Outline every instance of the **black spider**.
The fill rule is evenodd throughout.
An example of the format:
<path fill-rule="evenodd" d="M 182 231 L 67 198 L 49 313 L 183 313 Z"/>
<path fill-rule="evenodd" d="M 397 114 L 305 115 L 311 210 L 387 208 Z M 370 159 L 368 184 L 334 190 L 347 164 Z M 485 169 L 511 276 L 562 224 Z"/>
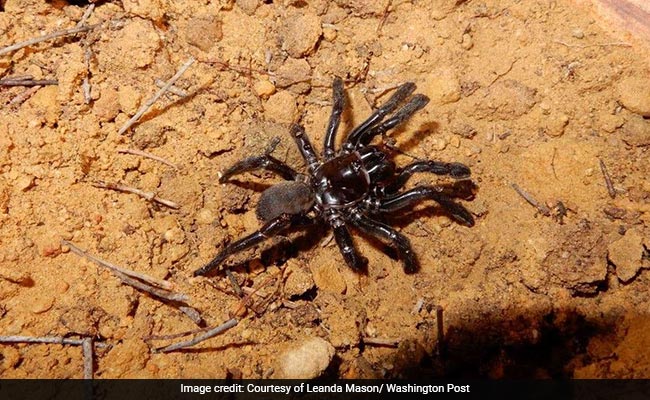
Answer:
<path fill-rule="evenodd" d="M 275 144 L 263 155 L 247 158 L 226 169 L 219 181 L 223 183 L 233 176 L 248 171 L 263 169 L 272 171 L 288 181 L 272 186 L 263 192 L 256 210 L 257 216 L 264 224 L 259 230 L 226 246 L 212 261 L 195 271 L 193 275 L 203 275 L 216 268 L 230 255 L 251 247 L 292 227 L 303 227 L 315 223 L 328 224 L 333 230 L 335 239 L 346 262 L 353 269 L 361 271 L 367 260 L 358 253 L 348 229 L 349 225 L 365 233 L 388 241 L 394 245 L 407 273 L 415 272 L 418 268 L 418 262 L 407 237 L 385 224 L 373 218 L 407 208 L 424 199 L 434 200 L 450 213 L 455 220 L 467 226 L 473 226 L 474 218 L 463 206 L 455 202 L 438 186 L 417 186 L 413 189 L 398 192 L 415 172 L 426 172 L 450 176 L 455 179 L 467 179 L 471 170 L 463 164 L 425 160 L 418 161 L 398 169 L 381 148 L 368 144 L 376 135 L 381 135 L 405 121 L 428 103 L 429 99 L 420 93 L 405 100 L 415 91 L 415 84 L 409 82 L 400 86 L 385 104 L 372 113 L 369 118 L 350 132 L 343 142 L 342 148 L 336 151 L 334 144 L 344 105 L 343 80 L 336 78 L 333 83 L 333 108 L 326 131 L 322 159 L 316 154 L 302 126 L 295 124 L 291 127 L 291 133 L 307 165 L 308 175 L 300 174 L 271 155 Z M 401 103 L 406 103 L 387 118 Z"/>

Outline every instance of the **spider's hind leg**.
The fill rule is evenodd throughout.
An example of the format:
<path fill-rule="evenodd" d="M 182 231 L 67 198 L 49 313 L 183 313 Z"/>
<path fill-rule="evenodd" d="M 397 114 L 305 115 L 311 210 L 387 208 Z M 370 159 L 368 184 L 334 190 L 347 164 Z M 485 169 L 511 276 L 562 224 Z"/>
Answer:
<path fill-rule="evenodd" d="M 378 211 L 384 213 L 388 213 L 398 211 L 411 206 L 425 199 L 430 199 L 439 203 L 443 208 L 449 212 L 454 219 L 460 223 L 469 227 L 473 226 L 475 222 L 470 212 L 461 205 L 453 201 L 438 188 L 431 186 L 419 186 L 410 190 L 387 197 L 381 200 Z"/>
<path fill-rule="evenodd" d="M 333 227 L 334 236 L 339 249 L 345 260 L 347 265 L 355 271 L 362 271 L 367 263 L 367 259 L 359 254 L 355 246 L 352 238 L 346 226 L 344 224 Z"/>
<path fill-rule="evenodd" d="M 465 179 L 469 178 L 471 172 L 469 168 L 463 164 L 459 163 L 449 163 L 430 160 L 422 160 L 410 164 L 400 169 L 396 178 L 385 187 L 385 193 L 394 193 L 401 189 L 411 177 L 415 173 L 423 172 L 432 173 L 438 175 L 446 175 L 457 180 Z"/>
<path fill-rule="evenodd" d="M 400 258 L 404 264 L 403 266 L 406 273 L 415 273 L 419 268 L 419 264 L 415 254 L 412 249 L 409 239 L 384 223 L 378 222 L 359 213 L 354 213 L 350 218 L 350 222 L 356 227 L 366 234 L 383 239 L 394 245 L 398 252 Z"/>

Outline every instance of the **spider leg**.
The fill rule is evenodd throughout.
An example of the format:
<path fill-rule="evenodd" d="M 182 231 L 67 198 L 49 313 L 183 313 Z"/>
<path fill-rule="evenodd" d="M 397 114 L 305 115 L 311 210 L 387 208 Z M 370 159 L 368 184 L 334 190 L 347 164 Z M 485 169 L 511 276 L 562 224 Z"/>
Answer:
<path fill-rule="evenodd" d="M 332 158 L 335 154 L 335 140 L 337 131 L 340 124 L 342 114 L 345 102 L 343 83 L 342 78 L 336 77 L 333 83 L 333 104 L 332 111 L 326 131 L 324 142 L 324 157 L 326 160 Z"/>
<path fill-rule="evenodd" d="M 246 172 L 261 169 L 265 169 L 275 173 L 287 180 L 294 180 L 298 174 L 296 171 L 284 163 L 269 154 L 255 156 L 246 158 L 236 163 L 225 170 L 219 180 L 220 183 L 224 183 L 233 176 Z"/>
<path fill-rule="evenodd" d="M 372 113 L 370 117 L 350 132 L 344 142 L 343 146 L 345 151 L 350 152 L 354 150 L 361 137 L 370 129 L 383 120 L 385 116 L 395 110 L 416 88 L 415 84 L 411 82 L 407 82 L 399 87 L 386 103 Z"/>
<path fill-rule="evenodd" d="M 379 237 L 392 243 L 396 248 L 400 257 L 404 264 L 403 268 L 406 273 L 412 273 L 418 271 L 419 265 L 416 256 L 412 249 L 408 238 L 387 225 L 367 217 L 359 213 L 353 213 L 349 219 L 352 224 L 363 232 L 371 236 Z"/>
<path fill-rule="evenodd" d="M 429 98 L 421 94 L 417 94 L 406 104 L 400 109 L 390 118 L 386 120 L 382 123 L 363 132 L 357 139 L 356 143 L 352 143 L 355 147 L 355 148 L 361 145 L 366 145 L 372 141 L 372 139 L 378 135 L 384 135 L 387 131 L 408 120 L 418 111 L 424 107 L 429 102 Z"/>
<path fill-rule="evenodd" d="M 359 254 L 354 244 L 352 237 L 344 223 L 337 226 L 333 226 L 334 237 L 347 265 L 355 271 L 361 271 L 367 263 L 367 259 Z"/>
<path fill-rule="evenodd" d="M 385 193 L 394 193 L 403 187 L 413 174 L 420 172 L 426 172 L 433 173 L 437 175 L 448 175 L 457 180 L 469 178 L 471 172 L 469 168 L 463 164 L 459 163 L 448 163 L 429 160 L 424 160 L 422 161 L 418 161 L 408 165 L 398 171 L 398 176 L 384 188 Z"/>
<path fill-rule="evenodd" d="M 291 133 L 301 154 L 307 165 L 312 174 L 320 164 L 318 157 L 312 146 L 308 137 L 305 131 L 304 127 L 297 124 L 293 124 L 291 128 Z"/>
<path fill-rule="evenodd" d="M 204 275 L 215 269 L 229 256 L 254 246 L 264 241 L 269 238 L 274 236 L 292 226 L 297 216 L 289 214 L 282 214 L 266 223 L 257 231 L 228 245 L 214 258 L 208 263 L 202 267 L 194 271 L 193 276 Z"/>
<path fill-rule="evenodd" d="M 451 216 L 460 223 L 469 227 L 474 226 L 474 219 L 467 209 L 452 200 L 447 196 L 441 192 L 441 189 L 431 186 L 419 186 L 410 190 L 386 197 L 380 201 L 378 211 L 383 213 L 394 212 L 411 206 L 425 199 L 431 199 L 439 203 L 445 209 L 450 212 Z"/>

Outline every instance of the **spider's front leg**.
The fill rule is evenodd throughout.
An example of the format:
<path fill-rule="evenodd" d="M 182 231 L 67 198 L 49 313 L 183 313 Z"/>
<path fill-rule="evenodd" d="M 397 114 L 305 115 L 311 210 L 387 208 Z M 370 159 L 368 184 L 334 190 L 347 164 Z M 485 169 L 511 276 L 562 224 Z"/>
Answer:
<path fill-rule="evenodd" d="M 326 131 L 324 141 L 324 150 L 323 154 L 325 159 L 328 160 L 332 158 L 335 154 L 335 144 L 336 134 L 339 127 L 343 110 L 345 103 L 345 97 L 344 93 L 343 82 L 341 78 L 335 77 L 333 84 L 333 104 L 332 111 Z"/>
<path fill-rule="evenodd" d="M 193 276 L 204 275 L 215 269 L 229 256 L 254 246 L 278 234 L 292 226 L 297 219 L 305 216 L 300 216 L 288 214 L 282 214 L 266 223 L 257 231 L 226 246 L 217 256 L 204 266 L 194 271 Z"/>
<path fill-rule="evenodd" d="M 367 133 L 370 130 L 383 120 L 386 116 L 397 108 L 406 98 L 412 94 L 416 87 L 414 83 L 408 82 L 399 87 L 386 103 L 385 103 L 371 114 L 372 115 L 350 132 L 344 142 L 343 146 L 343 150 L 347 152 L 351 152 L 355 150 L 360 141 Z"/>
<path fill-rule="evenodd" d="M 224 183 L 232 176 L 255 170 L 264 169 L 274 172 L 286 180 L 294 180 L 298 174 L 296 171 L 281 161 L 271 155 L 280 140 L 276 137 L 264 154 L 259 156 L 254 156 L 243 159 L 225 170 L 219 180 L 220 183 Z"/>

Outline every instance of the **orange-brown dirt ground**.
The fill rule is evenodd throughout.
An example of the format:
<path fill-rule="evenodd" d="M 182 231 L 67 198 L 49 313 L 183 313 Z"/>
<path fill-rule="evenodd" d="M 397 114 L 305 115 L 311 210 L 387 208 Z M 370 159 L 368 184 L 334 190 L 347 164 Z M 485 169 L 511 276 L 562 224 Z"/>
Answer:
<path fill-rule="evenodd" d="M 650 69 L 645 24 L 650 13 L 637 1 L 621 12 L 632 33 L 602 14 L 612 2 L 570 2 L 563 0 L 307 1 L 215 1 L 122 0 L 97 2 L 86 22 L 92 30 L 43 42 L 0 55 L 0 78 L 22 76 L 58 80 L 57 86 L 0 86 L 0 335 L 93 337 L 95 378 L 191 378 L 313 376 L 380 378 L 404 376 L 555 377 L 603 378 L 650 377 L 650 234 L 650 120 Z M 400 150 L 394 158 L 402 166 L 419 157 L 468 164 L 476 187 L 473 199 L 460 200 L 477 219 L 472 229 L 453 222 L 435 203 L 422 203 L 412 212 L 391 218 L 391 224 L 409 238 L 421 262 L 420 272 L 405 275 L 391 248 L 355 232 L 356 245 L 369 261 L 366 274 L 348 269 L 327 229 L 298 230 L 227 260 L 250 302 L 237 327 L 192 348 L 164 354 L 154 350 L 184 339 L 159 337 L 198 329 L 180 308 L 126 285 L 106 269 L 72 252 L 65 240 L 108 262 L 170 282 L 211 327 L 225 322 L 243 303 L 222 273 L 194 278 L 191 273 L 211 259 L 224 245 L 260 227 L 254 212 L 261 190 L 280 180 L 269 172 L 246 173 L 228 184 L 218 184 L 219 172 L 241 158 L 263 152 L 274 137 L 282 138 L 273 155 L 298 168 L 303 168 L 287 127 L 299 118 L 319 150 L 331 108 L 332 77 L 344 78 L 348 105 L 339 136 L 364 119 L 402 82 L 413 81 L 432 102 L 389 136 Z M 0 47 L 76 26 L 89 5 L 85 2 L 5 0 L 0 13 Z M 82 347 L 56 344 L 0 344 L 0 378 L 82 378 Z M 158 89 L 155 80 L 167 81 L 191 56 L 196 60 L 174 85 L 186 94 L 167 93 L 124 134 L 117 132 Z M 313 345 L 319 362 L 312 371 L 288 371 L 288 359 Z M 129 193 L 98 187 L 99 182 L 124 184 L 179 204 L 178 210 Z M 449 184 L 445 179 L 422 173 L 408 184 Z M 541 206 L 534 208 L 514 190 L 513 184 L 530 194 Z M 146 151 L 174 165 L 122 151 L 126 149 Z M 612 178 L 609 191 L 605 183 L 601 161 Z M 442 310 L 444 335 L 440 338 L 438 310 Z"/>

